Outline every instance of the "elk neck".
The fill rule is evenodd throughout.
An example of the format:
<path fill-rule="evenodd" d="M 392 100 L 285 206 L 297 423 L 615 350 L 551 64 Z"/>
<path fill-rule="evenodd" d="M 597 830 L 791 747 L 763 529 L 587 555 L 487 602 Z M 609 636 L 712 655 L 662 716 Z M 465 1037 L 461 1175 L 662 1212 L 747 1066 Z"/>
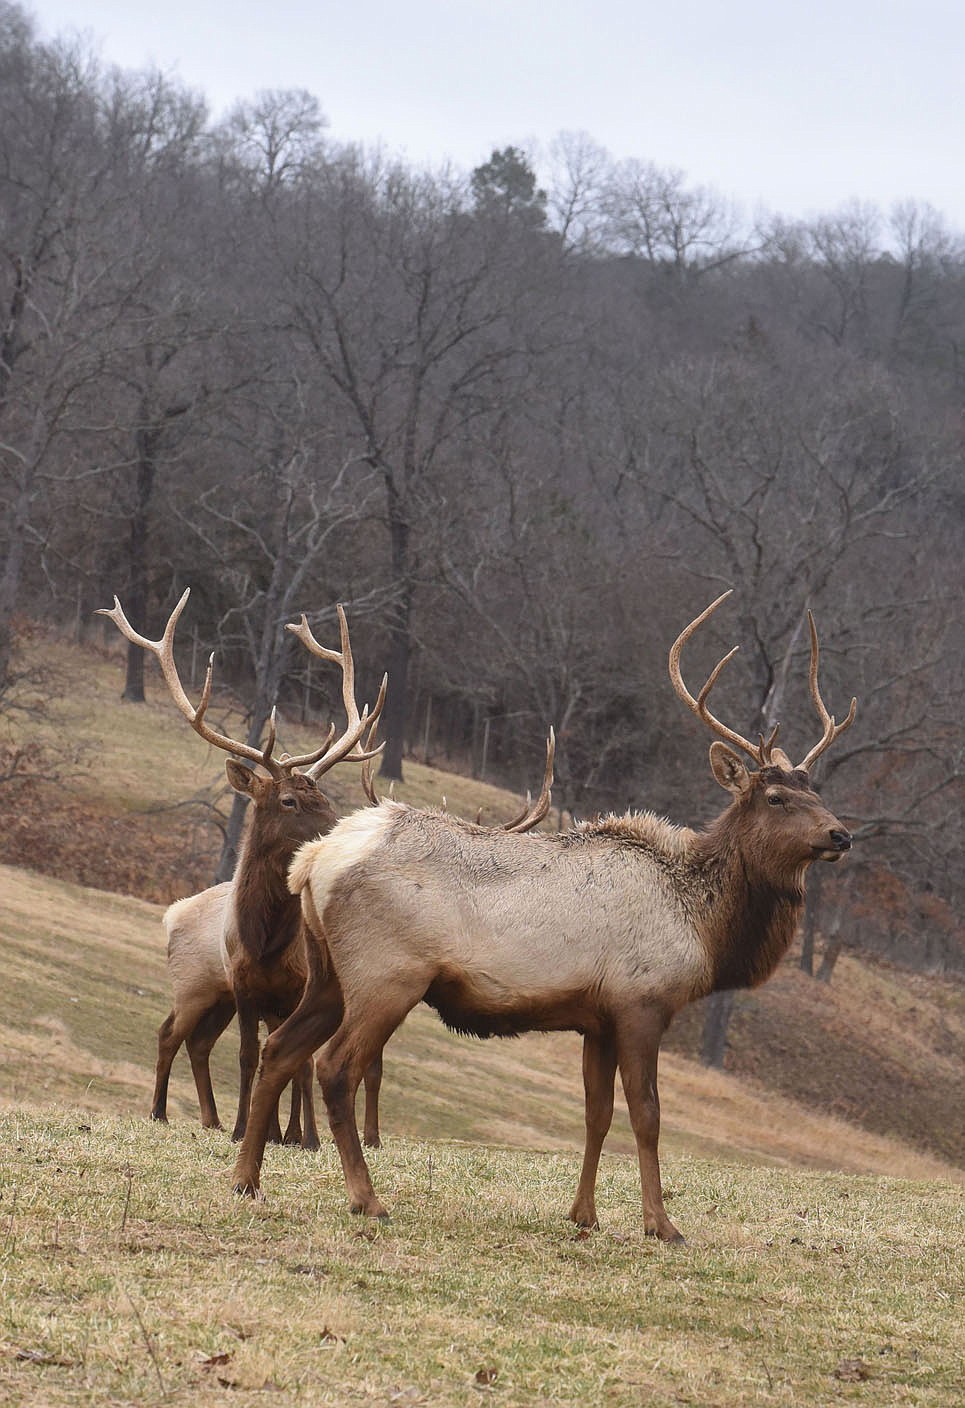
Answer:
<path fill-rule="evenodd" d="M 256 824 L 251 824 L 245 833 L 233 883 L 233 900 L 238 937 L 243 950 L 252 958 L 263 961 L 279 955 L 291 945 L 299 931 L 301 912 L 299 901 L 287 888 L 287 869 L 299 841 L 263 845 Z"/>
<path fill-rule="evenodd" d="M 695 926 L 709 957 L 713 980 L 709 992 L 757 986 L 769 977 L 791 945 L 804 907 L 806 866 L 783 867 L 761 858 L 743 841 L 739 803 L 735 803 L 695 839 L 693 857 L 696 892 L 700 897 L 694 913 Z"/>

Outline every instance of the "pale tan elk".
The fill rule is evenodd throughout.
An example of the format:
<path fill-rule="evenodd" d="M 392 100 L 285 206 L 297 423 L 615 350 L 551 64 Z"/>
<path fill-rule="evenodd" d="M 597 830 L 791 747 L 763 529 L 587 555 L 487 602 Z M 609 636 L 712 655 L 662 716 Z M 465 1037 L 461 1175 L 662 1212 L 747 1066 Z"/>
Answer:
<path fill-rule="evenodd" d="M 204 1126 L 220 1127 L 209 1072 L 209 1052 L 237 1009 L 241 1034 L 239 1103 L 233 1138 L 241 1139 L 247 1122 L 251 1086 L 257 1066 L 259 1019 L 274 1027 L 294 1009 L 302 993 L 306 973 L 300 907 L 286 884 L 287 867 L 300 844 L 329 830 L 337 819 L 333 807 L 317 784 L 318 778 L 340 761 L 368 762 L 379 750 L 359 746 L 365 731 L 372 738 L 385 697 L 385 679 L 374 711 L 359 711 L 355 701 L 354 664 L 345 612 L 337 607 L 342 648 L 331 651 L 316 641 L 303 615 L 300 625 L 288 627 L 311 652 L 341 667 L 347 726 L 337 739 L 334 723 L 321 747 L 301 757 L 274 756 L 276 732 L 273 713 L 264 750 L 221 735 L 206 722 L 214 666 L 210 660 L 200 704 L 195 708 L 184 693 L 174 661 L 174 631 L 190 592 L 185 590 L 158 641 L 149 640 L 132 629 L 116 596 L 113 610 L 102 610 L 127 638 L 156 655 L 175 704 L 205 741 L 232 754 L 225 767 L 230 784 L 252 802 L 234 879 L 178 902 L 164 915 L 175 1006 L 158 1031 L 158 1056 L 152 1118 L 165 1122 L 168 1083 L 173 1058 L 183 1041 L 188 1046 Z M 298 1073 L 286 1141 L 317 1147 L 310 1064 Z M 365 1142 L 378 1144 L 378 1099 L 381 1074 L 380 1057 L 366 1072 Z M 246 765 L 243 759 L 264 770 L 266 777 Z M 299 1102 L 305 1126 L 300 1129 Z"/>
<path fill-rule="evenodd" d="M 582 1174 L 569 1216 L 581 1226 L 596 1226 L 595 1183 L 600 1151 L 611 1121 L 615 1072 L 619 1067 L 638 1149 L 645 1231 L 669 1242 L 681 1239 L 663 1207 L 658 1158 L 657 1056 L 661 1038 L 675 1011 L 715 990 L 760 984 L 785 954 L 802 911 L 806 873 L 813 860 L 837 861 L 851 846 L 850 834 L 819 799 L 807 770 L 854 718 L 855 702 L 841 725 L 826 711 L 817 685 L 818 645 L 812 621 L 811 695 L 822 722 L 822 738 L 796 768 L 771 737 L 754 744 L 718 721 L 706 705 L 725 656 L 695 699 L 685 687 L 679 669 L 680 650 L 723 599 L 722 595 L 682 631 L 670 653 L 670 675 L 677 694 L 719 738 L 710 749 L 711 772 L 731 796 L 730 806 L 702 833 L 644 813 L 583 823 L 568 832 L 517 837 L 392 803 L 348 816 L 326 837 L 301 848 L 289 873 L 311 932 L 309 982 L 296 1012 L 267 1041 L 247 1135 L 234 1168 L 237 1192 L 256 1193 L 267 1122 L 279 1090 L 310 1052 L 324 1043 L 316 1065 L 354 1212 L 383 1217 L 352 1119 L 352 1102 L 362 1072 L 419 1000 L 429 1002 L 452 1029 L 482 1037 L 536 1030 L 574 1029 L 584 1035 L 586 1140 Z M 731 744 L 750 757 L 758 770 L 750 771 Z"/>

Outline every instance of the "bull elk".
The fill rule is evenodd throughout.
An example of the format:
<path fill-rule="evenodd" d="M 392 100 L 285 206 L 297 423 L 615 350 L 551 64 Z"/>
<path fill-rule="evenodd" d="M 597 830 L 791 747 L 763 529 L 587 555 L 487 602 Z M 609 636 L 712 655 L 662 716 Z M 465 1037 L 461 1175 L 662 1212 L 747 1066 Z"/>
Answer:
<path fill-rule="evenodd" d="M 730 804 L 704 832 L 676 826 L 650 813 L 601 818 L 563 833 L 516 837 L 391 802 L 344 818 L 327 837 L 301 847 L 289 872 L 310 931 L 308 984 L 297 1010 L 266 1042 L 249 1128 L 234 1169 L 236 1192 L 256 1194 L 270 1109 L 292 1072 L 326 1041 L 316 1065 L 353 1212 L 386 1216 L 374 1191 L 351 1113 L 360 1076 L 416 1003 L 424 999 L 454 1031 L 485 1037 L 537 1030 L 576 1030 L 582 1034 L 586 1132 L 583 1166 L 570 1217 L 582 1227 L 596 1226 L 595 1185 L 600 1150 L 611 1123 L 615 1074 L 619 1067 L 638 1151 L 645 1232 L 667 1241 L 682 1240 L 663 1206 L 658 1159 L 657 1050 L 670 1019 L 683 1005 L 721 989 L 758 985 L 772 972 L 790 943 L 804 904 L 805 875 L 814 860 L 836 861 L 852 846 L 850 833 L 824 805 L 810 783 L 809 768 L 855 717 L 855 700 L 841 725 L 826 711 L 818 686 L 818 640 L 811 618 L 810 693 L 822 723 L 821 739 L 796 767 L 776 744 L 776 732 L 754 744 L 711 715 L 706 700 L 730 654 L 718 664 L 695 699 L 680 674 L 680 650 L 726 597 L 724 593 L 682 630 L 669 653 L 670 678 L 679 697 L 718 737 L 709 750 L 712 775 L 731 795 Z"/>
<path fill-rule="evenodd" d="M 302 994 L 305 978 L 300 906 L 285 882 L 289 862 L 302 842 L 328 832 L 338 819 L 329 799 L 318 787 L 318 779 L 340 761 L 361 761 L 366 767 L 380 749 L 361 745 L 364 733 L 372 740 L 385 697 L 385 678 L 374 711 L 358 709 L 355 699 L 354 664 L 345 612 L 339 605 L 340 650 L 320 646 L 303 615 L 299 625 L 288 627 L 310 652 L 341 667 L 347 726 L 338 737 L 333 723 L 320 748 L 302 756 L 274 755 L 276 733 L 273 711 L 266 746 L 258 749 L 215 731 L 205 719 L 212 687 L 213 656 L 209 662 L 201 700 L 196 709 L 184 693 L 174 659 L 174 631 L 190 592 L 186 590 L 172 613 L 160 640 L 152 641 L 133 630 L 116 596 L 113 610 L 101 609 L 128 639 L 155 654 L 175 704 L 205 741 L 231 754 L 225 766 L 229 784 L 252 802 L 234 878 L 174 904 L 164 917 L 175 1006 L 160 1027 L 152 1118 L 166 1123 L 167 1092 L 172 1061 L 182 1043 L 187 1043 L 204 1126 L 221 1128 L 208 1069 L 210 1051 L 237 1009 L 241 1036 L 239 1101 L 233 1139 L 244 1136 L 257 1061 L 259 1019 L 274 1027 L 292 1012 Z M 298 1074 L 287 1141 L 318 1147 L 312 1097 L 311 1066 Z M 378 1112 L 381 1058 L 366 1071 L 365 1137 L 368 1144 L 379 1143 Z M 305 1129 L 298 1130 L 298 1090 L 300 1094 Z"/>

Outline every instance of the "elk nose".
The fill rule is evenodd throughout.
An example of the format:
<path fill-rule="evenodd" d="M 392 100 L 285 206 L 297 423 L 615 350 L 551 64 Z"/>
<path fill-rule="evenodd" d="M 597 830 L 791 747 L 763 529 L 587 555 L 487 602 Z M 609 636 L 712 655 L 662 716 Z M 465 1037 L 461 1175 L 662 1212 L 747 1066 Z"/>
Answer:
<path fill-rule="evenodd" d="M 852 839 L 851 835 L 848 831 L 841 829 L 833 829 L 830 833 L 830 838 L 836 849 L 843 851 L 850 849 L 852 844 Z"/>

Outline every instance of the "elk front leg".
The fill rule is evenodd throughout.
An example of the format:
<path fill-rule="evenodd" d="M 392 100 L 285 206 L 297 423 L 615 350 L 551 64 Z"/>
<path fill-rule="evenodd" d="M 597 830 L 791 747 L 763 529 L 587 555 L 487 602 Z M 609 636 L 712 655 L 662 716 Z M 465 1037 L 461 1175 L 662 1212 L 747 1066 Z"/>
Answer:
<path fill-rule="evenodd" d="M 310 1058 L 313 1052 L 329 1038 L 341 1019 L 342 1007 L 338 989 L 334 986 L 331 992 L 320 997 L 308 988 L 295 1011 L 266 1041 L 260 1074 L 252 1099 L 248 1125 L 234 1169 L 234 1190 L 247 1196 L 255 1196 L 259 1189 L 260 1173 L 271 1118 L 284 1087 Z"/>
<path fill-rule="evenodd" d="M 668 1020 L 664 1013 L 650 1008 L 620 1021 L 617 1027 L 617 1050 L 621 1076 L 637 1147 L 640 1171 L 645 1233 L 669 1242 L 683 1242 L 683 1237 L 670 1221 L 664 1208 L 658 1158 L 658 1144 L 660 1119 L 657 1086 L 657 1065 L 659 1045 Z"/>
<path fill-rule="evenodd" d="M 364 1126 L 363 1142 L 368 1148 L 381 1148 L 379 1121 L 379 1099 L 383 1070 L 383 1061 L 381 1051 L 366 1069 L 363 1077 L 365 1097 Z"/>
<path fill-rule="evenodd" d="M 247 999 L 236 995 L 240 1038 L 239 1065 L 240 1078 L 238 1108 L 232 1139 L 235 1143 L 243 1140 L 248 1123 L 252 1089 L 259 1059 L 259 1037 L 258 1033 L 259 1017 L 256 1007 Z M 280 1127 L 277 1135 L 280 1141 Z M 275 1116 L 277 1125 L 277 1106 Z"/>
<path fill-rule="evenodd" d="M 576 1196 L 569 1214 L 570 1219 L 583 1228 L 598 1228 L 595 1205 L 595 1187 L 600 1154 L 612 1121 L 614 1098 L 614 1085 L 617 1062 L 616 1044 L 612 1032 L 601 1036 L 585 1034 L 583 1048 L 583 1074 L 585 1094 L 585 1148 L 582 1169 Z"/>
<path fill-rule="evenodd" d="M 292 1083 L 291 1118 L 282 1143 L 292 1146 L 298 1146 L 307 1150 L 318 1150 L 320 1143 L 314 1108 L 314 1068 L 312 1060 L 307 1060 L 301 1067 Z"/>

